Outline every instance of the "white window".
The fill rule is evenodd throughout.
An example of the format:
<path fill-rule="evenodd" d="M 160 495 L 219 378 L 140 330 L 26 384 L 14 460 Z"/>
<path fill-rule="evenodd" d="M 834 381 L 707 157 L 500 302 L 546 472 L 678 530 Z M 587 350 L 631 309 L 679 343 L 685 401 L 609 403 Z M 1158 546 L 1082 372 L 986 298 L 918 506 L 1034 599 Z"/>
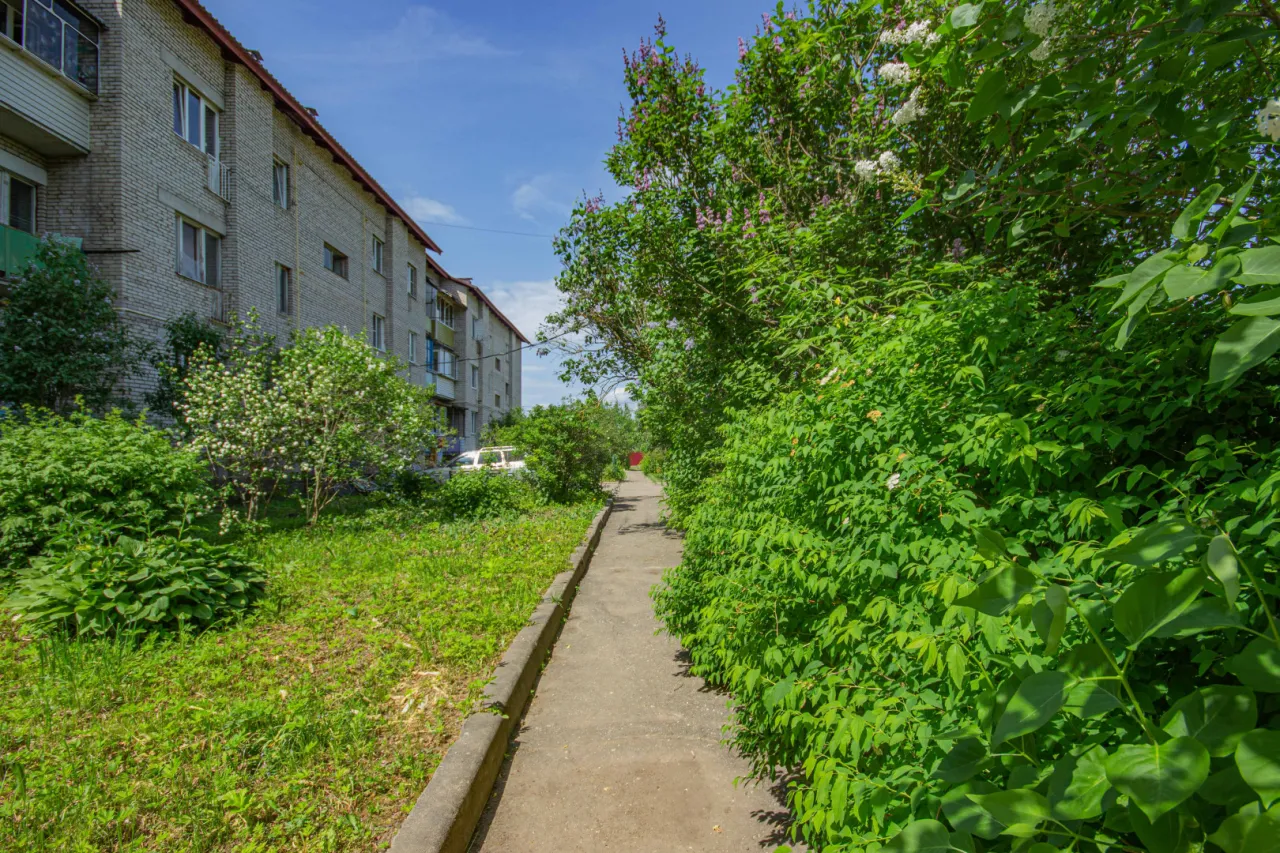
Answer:
<path fill-rule="evenodd" d="M 409 364 L 415 364 L 417 360 L 417 347 L 418 337 L 417 333 L 411 330 L 408 334 L 408 360 Z"/>
<path fill-rule="evenodd" d="M 408 295 L 412 298 L 417 298 L 418 292 L 417 269 L 413 264 L 407 264 L 408 286 Z"/>
<path fill-rule="evenodd" d="M 441 296 L 437 301 L 437 312 L 436 319 L 450 329 L 454 329 L 454 306 Z"/>
<path fill-rule="evenodd" d="M 288 209 L 290 205 L 289 199 L 290 191 L 289 177 L 290 173 L 289 165 L 276 159 L 273 164 L 273 202 L 282 209 Z"/>
<path fill-rule="evenodd" d="M 480 369 L 477 365 L 471 365 L 470 370 L 470 387 L 474 389 L 478 389 Z"/>
<path fill-rule="evenodd" d="M 36 227 L 36 186 L 13 175 L 0 171 L 0 223 L 33 235 Z"/>
<path fill-rule="evenodd" d="M 65 0 L 19 0 L 0 0 L 0 34 L 21 45 L 29 52 L 91 92 L 98 92 L 99 26 L 87 15 Z"/>
<path fill-rule="evenodd" d="M 215 159 L 219 159 L 220 150 L 219 137 L 219 114 L 216 108 L 193 89 L 179 79 L 175 79 L 173 85 L 173 129 L 176 134 Z"/>
<path fill-rule="evenodd" d="M 292 269 L 276 263 L 276 288 L 278 312 L 282 314 L 291 314 L 293 302 L 292 275 Z"/>
<path fill-rule="evenodd" d="M 385 351 L 385 318 L 377 314 L 372 314 L 371 318 L 370 333 L 370 345 L 374 348 L 380 351 Z"/>
<path fill-rule="evenodd" d="M 383 255 L 384 245 L 383 241 L 376 237 L 372 238 L 372 267 L 376 272 L 383 273 Z"/>
<path fill-rule="evenodd" d="M 436 360 L 437 358 L 436 372 L 444 376 L 451 378 L 455 378 L 456 365 L 455 354 L 451 351 L 445 348 L 437 346 L 436 351 Z"/>
<path fill-rule="evenodd" d="M 327 243 L 324 246 L 324 267 L 338 275 L 344 278 L 348 277 L 348 257 Z"/>
<path fill-rule="evenodd" d="M 183 276 L 213 287 L 218 287 L 220 280 L 220 236 L 179 215 L 176 220 L 177 230 L 177 271 Z"/>

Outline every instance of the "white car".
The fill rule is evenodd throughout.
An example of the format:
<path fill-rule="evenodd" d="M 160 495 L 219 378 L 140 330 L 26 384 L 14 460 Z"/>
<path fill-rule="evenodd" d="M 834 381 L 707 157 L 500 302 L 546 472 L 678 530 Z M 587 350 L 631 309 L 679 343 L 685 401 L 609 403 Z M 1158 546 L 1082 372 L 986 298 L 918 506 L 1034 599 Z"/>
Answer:
<path fill-rule="evenodd" d="M 526 465 L 522 452 L 511 446 L 487 447 L 461 453 L 440 469 L 435 469 L 443 474 L 442 480 L 460 472 L 487 470 L 501 473 L 514 474 L 524 469 Z"/>

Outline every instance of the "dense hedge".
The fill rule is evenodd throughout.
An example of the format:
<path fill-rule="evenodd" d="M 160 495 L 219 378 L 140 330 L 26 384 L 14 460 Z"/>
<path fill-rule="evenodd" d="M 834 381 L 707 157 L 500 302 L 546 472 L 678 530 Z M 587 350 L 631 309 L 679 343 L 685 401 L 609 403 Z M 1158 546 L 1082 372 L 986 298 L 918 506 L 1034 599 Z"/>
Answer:
<path fill-rule="evenodd" d="M 1256 851 L 1280 838 L 1280 627 L 1277 623 L 1277 437 L 1280 251 L 1273 196 L 1280 109 L 1274 88 L 1280 15 L 1269 3 L 1058 2 L 812 4 L 805 15 L 778 8 L 742 46 L 734 85 L 717 93 L 659 31 L 625 59 L 631 97 L 608 167 L 630 195 L 619 205 L 586 198 L 560 239 L 567 306 L 554 323 L 593 342 L 571 350 L 570 370 L 585 382 L 629 375 L 656 443 L 671 449 L 663 470 L 675 522 L 687 530 L 685 559 L 656 593 L 658 613 L 691 650 L 696 671 L 734 694 L 734 739 L 763 777 L 787 770 L 796 837 L 830 851 Z"/>

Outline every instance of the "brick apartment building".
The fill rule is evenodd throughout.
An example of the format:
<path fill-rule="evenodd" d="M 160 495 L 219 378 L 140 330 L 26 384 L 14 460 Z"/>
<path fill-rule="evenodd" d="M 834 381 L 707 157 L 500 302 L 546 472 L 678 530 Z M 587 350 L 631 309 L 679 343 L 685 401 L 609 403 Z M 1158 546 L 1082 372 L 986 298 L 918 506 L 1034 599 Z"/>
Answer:
<path fill-rule="evenodd" d="M 433 256 L 440 247 L 263 65 L 260 55 L 240 44 L 197 0 L 0 0 L 0 279 L 22 268 L 44 232 L 76 240 L 117 293 L 117 308 L 136 331 L 158 339 L 167 320 L 192 311 L 216 324 L 256 307 L 264 330 L 285 338 L 293 328 L 335 324 L 408 362 L 410 382 L 432 384 L 459 438 L 457 449 L 472 449 L 484 424 L 521 404 L 521 345 L 529 342 L 472 281 L 450 276 Z"/>

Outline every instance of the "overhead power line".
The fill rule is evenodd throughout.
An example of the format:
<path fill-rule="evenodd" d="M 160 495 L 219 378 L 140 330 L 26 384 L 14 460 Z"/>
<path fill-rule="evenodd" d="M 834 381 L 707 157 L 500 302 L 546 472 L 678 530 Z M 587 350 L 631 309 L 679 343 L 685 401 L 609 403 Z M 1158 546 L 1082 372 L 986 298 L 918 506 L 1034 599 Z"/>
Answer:
<path fill-rule="evenodd" d="M 508 235 L 534 237 L 550 239 L 554 239 L 555 235 L 485 228 L 448 223 L 428 221 L 424 220 L 416 220 L 419 225 L 437 227 L 445 227 L 482 232 Z"/>

